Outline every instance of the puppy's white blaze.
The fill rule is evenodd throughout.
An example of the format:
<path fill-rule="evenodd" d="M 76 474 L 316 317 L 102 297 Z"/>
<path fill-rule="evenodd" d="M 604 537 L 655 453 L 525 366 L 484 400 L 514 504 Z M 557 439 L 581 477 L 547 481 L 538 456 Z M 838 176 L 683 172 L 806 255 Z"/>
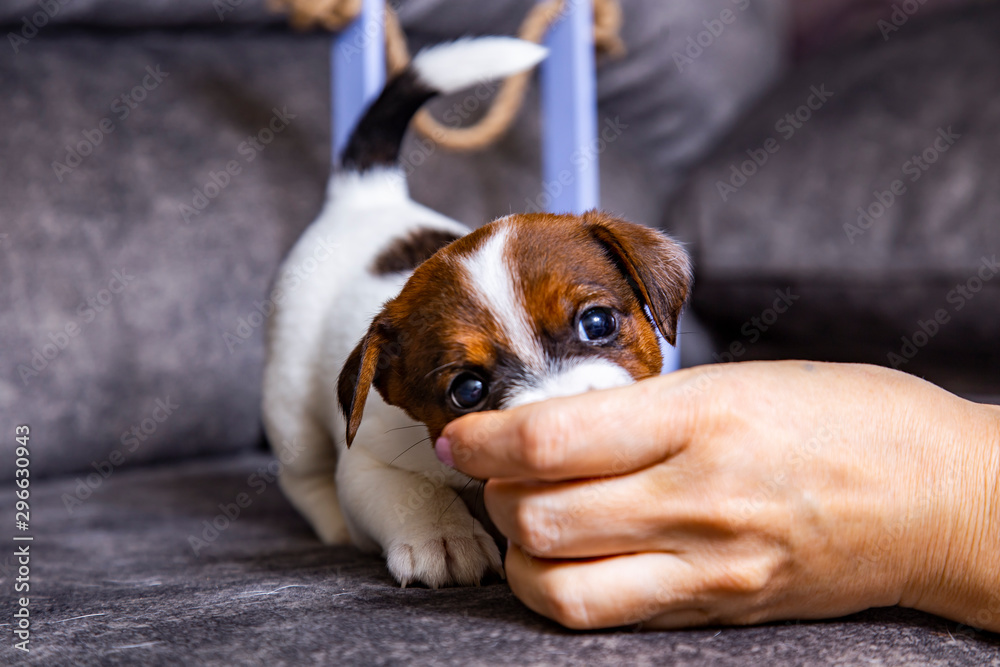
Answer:
<path fill-rule="evenodd" d="M 605 359 L 582 359 L 563 364 L 557 371 L 542 378 L 537 386 L 527 388 L 510 396 L 505 402 L 504 408 L 508 409 L 553 398 L 577 395 L 594 390 L 609 389 L 634 383 L 632 376 L 621 366 Z"/>
<path fill-rule="evenodd" d="M 537 372 L 543 372 L 546 367 L 543 350 L 535 335 L 530 317 L 525 307 L 521 293 L 516 286 L 518 276 L 515 268 L 505 257 L 510 231 L 507 226 L 498 226 L 497 230 L 476 253 L 464 259 L 462 263 L 469 276 L 469 281 L 477 299 L 493 316 L 511 347 L 511 352 L 527 367 Z"/>
<path fill-rule="evenodd" d="M 546 57 L 548 50 L 540 45 L 510 37 L 482 37 L 473 39 L 462 39 L 449 43 L 439 44 L 419 52 L 411 64 L 422 82 L 446 94 L 458 91 L 480 82 L 502 78 L 528 69 L 536 65 Z"/>

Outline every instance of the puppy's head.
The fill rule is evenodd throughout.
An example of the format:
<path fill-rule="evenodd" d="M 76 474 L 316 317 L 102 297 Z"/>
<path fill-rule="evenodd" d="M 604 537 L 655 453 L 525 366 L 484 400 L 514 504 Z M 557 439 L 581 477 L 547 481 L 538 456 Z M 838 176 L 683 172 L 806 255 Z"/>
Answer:
<path fill-rule="evenodd" d="M 594 211 L 581 216 L 538 214 L 514 215 L 491 223 L 445 247 L 418 267 L 397 297 L 386 304 L 344 366 L 339 379 L 339 399 L 348 423 L 347 442 L 351 444 L 360 424 L 369 389 L 374 385 L 385 401 L 427 425 L 433 442 L 449 422 L 469 412 L 502 409 L 545 399 L 627 384 L 659 373 L 663 363 L 659 339 L 675 344 L 677 320 L 690 288 L 691 271 L 687 255 L 679 245 L 659 232 Z"/>

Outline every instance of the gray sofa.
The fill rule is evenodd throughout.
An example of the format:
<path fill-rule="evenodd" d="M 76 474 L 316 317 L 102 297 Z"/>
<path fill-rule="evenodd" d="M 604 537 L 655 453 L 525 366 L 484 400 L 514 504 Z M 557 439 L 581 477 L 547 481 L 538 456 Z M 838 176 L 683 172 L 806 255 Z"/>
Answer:
<path fill-rule="evenodd" d="M 567 631 L 525 609 L 501 581 L 475 589 L 398 589 L 377 558 L 321 545 L 279 492 L 257 414 L 267 288 L 280 259 L 321 206 L 329 161 L 329 36 L 291 32 L 258 1 L 228 2 L 221 16 L 212 2 L 90 0 L 61 4 L 29 35 L 39 3 L 16 0 L 0 8 L 7 43 L 0 51 L 0 430 L 3 507 L 14 535 L 15 425 L 30 425 L 30 592 L 30 653 L 14 650 L 11 632 L 0 646 L 4 664 L 604 664 L 1000 664 L 1000 638 L 917 612 L 887 608 L 832 621 L 664 633 Z M 962 394 L 1000 402 L 1000 277 L 989 276 L 989 259 L 1000 250 L 1000 42 L 1000 11 L 990 6 L 910 21 L 886 41 L 877 30 L 799 63 L 789 63 L 789 12 L 779 0 L 756 3 L 684 72 L 673 56 L 731 1 L 684 3 L 624 0 L 627 59 L 601 66 L 600 115 L 628 126 L 601 156 L 603 203 L 628 218 L 666 227 L 691 245 L 698 279 L 682 338 L 686 363 L 790 357 L 893 363 Z M 411 178 L 416 199 L 473 225 L 526 206 L 539 192 L 537 101 L 533 95 L 510 134 L 489 152 L 458 156 L 436 150 Z M 414 46 L 468 33 L 512 32 L 531 0 L 490 3 L 472 12 L 440 11 L 446 0 L 409 0 L 399 10 Z M 915 181 L 905 165 L 950 128 L 953 140 Z M 19 566 L 12 547 L 0 555 L 0 585 L 13 602 Z M 245 143 L 277 116 L 283 129 L 260 151 Z M 805 105 L 810 115 L 791 135 L 778 122 Z M 898 179 L 907 187 L 878 216 L 874 207 Z M 808 110 L 809 96 L 824 86 L 833 95 Z M 776 290 L 793 304 L 778 315 Z M 14 603 L 0 625 L 12 631 Z M 221 176 L 234 160 L 240 171 Z"/>

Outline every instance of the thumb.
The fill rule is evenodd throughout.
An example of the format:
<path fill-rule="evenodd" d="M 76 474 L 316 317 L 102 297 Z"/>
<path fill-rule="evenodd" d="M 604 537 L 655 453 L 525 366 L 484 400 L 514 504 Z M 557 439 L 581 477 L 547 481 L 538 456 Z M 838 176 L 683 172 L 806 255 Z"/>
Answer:
<path fill-rule="evenodd" d="M 683 389 L 683 372 L 654 378 L 630 386 L 537 403 L 502 412 L 479 413 L 466 416 L 449 424 L 436 444 L 439 457 L 459 470 L 475 478 L 523 478 L 553 481 L 626 474 L 649 466 L 674 454 L 685 446 L 690 436 L 693 422 L 691 404 Z"/>

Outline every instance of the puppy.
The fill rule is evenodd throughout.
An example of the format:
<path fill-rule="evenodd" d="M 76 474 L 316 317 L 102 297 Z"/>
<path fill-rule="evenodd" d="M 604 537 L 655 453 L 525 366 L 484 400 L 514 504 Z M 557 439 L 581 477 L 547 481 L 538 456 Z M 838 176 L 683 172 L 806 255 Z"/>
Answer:
<path fill-rule="evenodd" d="M 344 169 L 331 178 L 326 207 L 292 250 L 279 273 L 279 285 L 290 285 L 271 320 L 262 412 L 268 437 L 283 466 L 280 482 L 286 494 L 326 543 L 353 543 L 363 549 L 383 553 L 391 573 L 403 586 L 416 581 L 431 587 L 478 584 L 489 571 L 504 575 L 496 543 L 456 494 L 472 480 L 437 461 L 432 444 L 448 422 L 469 412 L 508 408 L 553 397 L 624 385 L 660 373 L 663 347 L 675 341 L 677 319 L 690 287 L 690 267 L 684 251 L 665 235 L 595 211 L 582 215 L 511 215 L 473 231 L 410 200 L 397 156 L 408 121 L 427 98 L 531 67 L 545 56 L 542 47 L 508 38 L 480 38 L 438 46 L 418 54 L 410 68 L 392 80 L 355 129 L 342 159 Z"/>

